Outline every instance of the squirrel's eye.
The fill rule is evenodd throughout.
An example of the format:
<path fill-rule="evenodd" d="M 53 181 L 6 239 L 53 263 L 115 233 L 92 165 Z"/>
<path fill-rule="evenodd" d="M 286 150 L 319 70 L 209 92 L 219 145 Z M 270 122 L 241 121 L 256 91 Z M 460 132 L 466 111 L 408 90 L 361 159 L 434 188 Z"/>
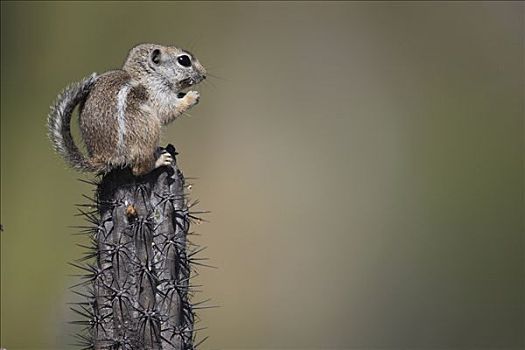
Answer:
<path fill-rule="evenodd" d="M 177 57 L 177 60 L 180 65 L 184 67 L 190 67 L 191 65 L 191 60 L 189 56 L 187 55 L 182 55 Z"/>
<path fill-rule="evenodd" d="M 153 63 L 158 65 L 160 62 L 161 53 L 159 49 L 156 49 L 152 52 L 151 59 Z"/>

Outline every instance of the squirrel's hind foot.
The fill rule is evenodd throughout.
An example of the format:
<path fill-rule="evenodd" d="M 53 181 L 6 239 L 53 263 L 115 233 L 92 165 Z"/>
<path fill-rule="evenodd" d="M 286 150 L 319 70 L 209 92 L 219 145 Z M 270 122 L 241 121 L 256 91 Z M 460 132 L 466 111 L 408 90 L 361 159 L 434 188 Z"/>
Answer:
<path fill-rule="evenodd" d="M 155 163 L 155 168 L 157 168 L 163 166 L 169 166 L 173 164 L 173 158 L 171 154 L 168 151 L 164 150 L 162 150 L 164 151 L 160 154 Z"/>

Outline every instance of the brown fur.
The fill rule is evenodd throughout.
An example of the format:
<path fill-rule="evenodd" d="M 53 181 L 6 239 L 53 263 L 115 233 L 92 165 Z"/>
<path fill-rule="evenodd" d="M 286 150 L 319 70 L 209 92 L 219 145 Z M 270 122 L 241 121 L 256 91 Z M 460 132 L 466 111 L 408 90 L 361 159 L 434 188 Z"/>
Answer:
<path fill-rule="evenodd" d="M 177 97 L 177 93 L 191 85 L 198 83 L 205 78 L 205 70 L 192 55 L 178 48 L 149 44 L 142 44 L 131 50 L 122 70 L 110 71 L 99 76 L 86 99 L 82 104 L 79 118 L 81 134 L 86 146 L 89 157 L 87 161 L 94 170 L 104 172 L 118 166 L 131 166 L 134 175 L 146 174 L 157 166 L 156 150 L 160 139 L 161 126 L 169 123 L 197 103 L 199 99 L 198 92 L 190 91 L 183 97 Z M 192 59 L 192 67 L 185 67 L 177 63 L 177 58 L 181 55 L 189 55 Z M 161 53 L 161 63 L 151 61 L 154 50 Z"/>

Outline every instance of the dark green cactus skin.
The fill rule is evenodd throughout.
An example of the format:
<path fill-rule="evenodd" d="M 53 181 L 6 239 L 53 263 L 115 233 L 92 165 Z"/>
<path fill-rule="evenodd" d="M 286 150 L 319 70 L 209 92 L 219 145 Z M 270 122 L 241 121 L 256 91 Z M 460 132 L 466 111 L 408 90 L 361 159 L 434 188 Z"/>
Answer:
<path fill-rule="evenodd" d="M 72 309 L 84 319 L 73 322 L 84 326 L 78 337 L 80 346 L 84 349 L 134 349 L 190 350 L 196 349 L 195 338 L 195 309 L 207 307 L 190 303 L 190 298 L 195 291 L 190 283 L 193 265 L 203 265 L 195 255 L 203 249 L 189 243 L 187 237 L 192 222 L 199 219 L 190 210 L 185 190 L 185 178 L 174 162 L 173 166 L 159 168 L 142 177 L 134 177 L 128 168 L 116 169 L 105 175 L 98 181 L 92 211 L 80 210 L 93 225 L 84 230 L 90 236 L 92 244 L 85 257 L 73 264 L 87 272 L 82 283 L 75 286 L 84 290 L 76 293 L 88 299 L 79 303 Z M 175 159 L 176 151 L 170 144 L 166 149 Z"/>

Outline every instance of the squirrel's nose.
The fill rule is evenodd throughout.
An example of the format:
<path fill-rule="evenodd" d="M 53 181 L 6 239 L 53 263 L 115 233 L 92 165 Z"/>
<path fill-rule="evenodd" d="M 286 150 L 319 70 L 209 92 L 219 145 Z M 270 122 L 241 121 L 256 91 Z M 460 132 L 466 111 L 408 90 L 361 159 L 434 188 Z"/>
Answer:
<path fill-rule="evenodd" d="M 202 75 L 202 79 L 205 80 L 206 79 L 206 75 Z"/>

